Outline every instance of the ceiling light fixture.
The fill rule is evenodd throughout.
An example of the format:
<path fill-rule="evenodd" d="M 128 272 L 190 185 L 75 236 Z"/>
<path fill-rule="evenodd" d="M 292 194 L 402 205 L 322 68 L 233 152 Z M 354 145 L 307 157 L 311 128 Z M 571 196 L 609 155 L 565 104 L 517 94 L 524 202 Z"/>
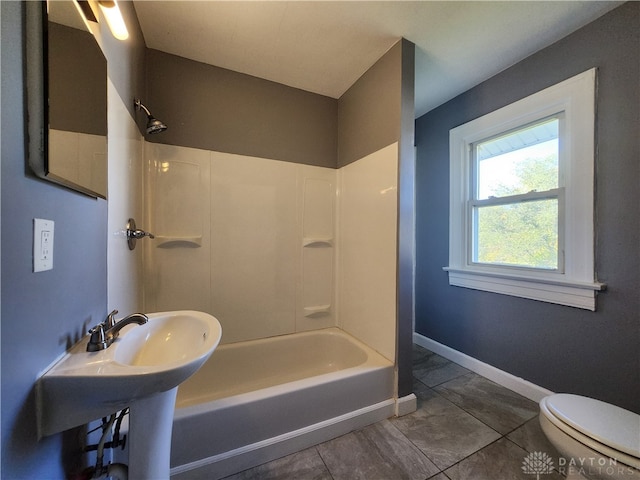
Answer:
<path fill-rule="evenodd" d="M 126 40 L 129 36 L 127 28 L 123 18 L 116 0 L 99 0 L 98 2 L 113 36 L 119 40 Z"/>
<path fill-rule="evenodd" d="M 89 24 L 90 21 L 97 23 L 98 21 L 88 1 L 89 0 L 73 0 L 74 5 L 78 11 L 88 31 L 93 32 Z"/>

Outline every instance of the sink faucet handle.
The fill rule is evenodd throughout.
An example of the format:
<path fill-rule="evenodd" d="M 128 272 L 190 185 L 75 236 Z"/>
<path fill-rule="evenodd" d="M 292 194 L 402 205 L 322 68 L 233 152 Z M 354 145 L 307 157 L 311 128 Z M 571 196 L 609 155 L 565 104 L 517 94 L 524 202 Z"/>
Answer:
<path fill-rule="evenodd" d="M 116 321 L 115 319 L 115 315 L 118 314 L 118 311 L 119 310 L 115 309 L 109 313 L 104 323 L 105 323 L 106 329 L 110 329 L 111 328 L 115 325 Z"/>
<path fill-rule="evenodd" d="M 89 342 L 87 345 L 87 351 L 93 352 L 105 349 L 108 345 L 105 336 L 105 327 L 102 322 L 89 330 L 90 338 Z"/>

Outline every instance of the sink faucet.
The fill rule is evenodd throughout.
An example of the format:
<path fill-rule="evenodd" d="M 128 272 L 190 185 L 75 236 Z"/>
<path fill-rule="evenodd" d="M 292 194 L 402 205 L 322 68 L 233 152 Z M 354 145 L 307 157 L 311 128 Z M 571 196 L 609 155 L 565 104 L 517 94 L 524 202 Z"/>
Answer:
<path fill-rule="evenodd" d="M 126 326 L 133 323 L 139 325 L 143 325 L 148 321 L 148 317 L 144 314 L 138 313 L 131 314 L 116 322 L 115 316 L 119 311 L 113 310 L 103 322 L 94 327 L 89 330 L 90 338 L 87 347 L 87 352 L 93 352 L 103 350 L 109 347 L 118 336 L 121 329 Z"/>

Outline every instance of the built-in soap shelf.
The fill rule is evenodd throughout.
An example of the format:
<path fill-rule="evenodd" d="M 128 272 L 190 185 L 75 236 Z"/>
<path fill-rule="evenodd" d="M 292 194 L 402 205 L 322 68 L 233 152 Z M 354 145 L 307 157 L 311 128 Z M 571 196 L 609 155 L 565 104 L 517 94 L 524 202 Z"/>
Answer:
<path fill-rule="evenodd" d="M 157 247 L 162 248 L 183 247 L 192 248 L 196 248 L 201 247 L 202 243 L 202 235 L 188 236 L 170 236 L 156 235 L 155 238 Z"/>
<path fill-rule="evenodd" d="M 333 237 L 304 237 L 303 240 L 303 247 L 333 247 Z"/>
<path fill-rule="evenodd" d="M 326 315 L 331 313 L 331 304 L 321 305 L 305 307 L 303 309 L 305 317 L 312 318 Z"/>

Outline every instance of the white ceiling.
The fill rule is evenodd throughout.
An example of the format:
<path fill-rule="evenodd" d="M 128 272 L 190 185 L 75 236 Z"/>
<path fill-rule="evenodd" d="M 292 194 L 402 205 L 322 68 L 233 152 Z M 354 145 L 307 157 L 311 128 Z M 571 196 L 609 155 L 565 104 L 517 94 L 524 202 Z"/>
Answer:
<path fill-rule="evenodd" d="M 259 77 L 327 96 L 338 98 L 402 36 L 416 44 L 416 117 L 421 115 L 583 26 L 622 3 L 611 1 L 470 1 L 262 1 L 166 1 L 134 0 L 147 47 Z"/>

